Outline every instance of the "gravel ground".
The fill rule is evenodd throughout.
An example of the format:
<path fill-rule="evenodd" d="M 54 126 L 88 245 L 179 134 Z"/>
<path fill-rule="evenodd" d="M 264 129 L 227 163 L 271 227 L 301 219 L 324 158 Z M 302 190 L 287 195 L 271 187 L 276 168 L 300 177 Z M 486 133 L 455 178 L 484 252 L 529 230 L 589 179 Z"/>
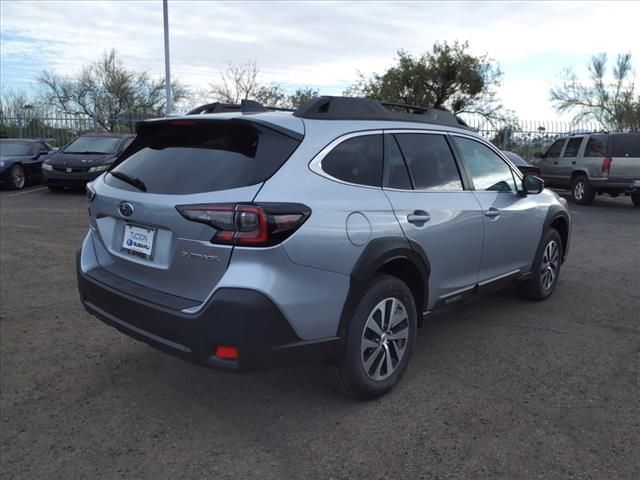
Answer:
<path fill-rule="evenodd" d="M 347 399 L 327 387 L 321 367 L 312 365 L 247 374 L 232 374 L 200 368 L 154 350 L 115 331 L 85 313 L 77 297 L 73 256 L 87 228 L 85 198 L 79 193 L 55 193 L 36 187 L 18 193 L 0 192 L 0 261 L 1 478 L 144 478 L 377 479 L 382 478 L 639 479 L 640 464 L 640 211 L 626 198 L 599 198 L 593 207 L 572 206 L 574 226 L 571 251 L 554 296 L 544 303 L 522 302 L 508 289 L 429 320 L 419 332 L 417 350 L 399 387 L 384 398 L 366 404 Z"/>

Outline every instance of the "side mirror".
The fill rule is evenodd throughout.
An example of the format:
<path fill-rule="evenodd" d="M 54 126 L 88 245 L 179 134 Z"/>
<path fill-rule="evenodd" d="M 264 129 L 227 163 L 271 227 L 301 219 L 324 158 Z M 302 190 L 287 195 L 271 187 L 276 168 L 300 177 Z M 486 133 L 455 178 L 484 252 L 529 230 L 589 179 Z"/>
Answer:
<path fill-rule="evenodd" d="M 544 188 L 544 180 L 536 176 L 532 175 L 525 175 L 522 182 L 524 191 L 528 194 L 538 194 L 542 192 Z"/>
<path fill-rule="evenodd" d="M 533 156 L 535 157 L 533 158 L 544 158 L 544 153 L 542 152 L 535 152 Z"/>

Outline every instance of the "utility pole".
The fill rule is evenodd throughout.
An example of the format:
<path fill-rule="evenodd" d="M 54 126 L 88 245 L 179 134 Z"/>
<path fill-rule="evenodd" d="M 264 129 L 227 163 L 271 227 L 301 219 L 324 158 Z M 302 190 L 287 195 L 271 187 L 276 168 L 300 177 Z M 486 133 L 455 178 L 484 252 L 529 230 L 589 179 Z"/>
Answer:
<path fill-rule="evenodd" d="M 163 9 L 164 31 L 164 46 L 165 68 L 165 79 L 166 87 L 165 85 L 166 99 L 166 113 L 167 117 L 171 113 L 172 109 L 171 78 L 170 80 L 170 66 L 169 43 L 168 14 L 168 0 L 163 0 Z"/>

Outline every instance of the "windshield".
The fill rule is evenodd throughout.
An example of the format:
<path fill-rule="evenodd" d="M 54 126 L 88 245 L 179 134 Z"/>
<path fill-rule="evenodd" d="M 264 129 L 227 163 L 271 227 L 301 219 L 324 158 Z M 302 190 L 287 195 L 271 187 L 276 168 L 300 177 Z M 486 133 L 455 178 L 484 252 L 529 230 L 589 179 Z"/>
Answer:
<path fill-rule="evenodd" d="M 78 138 L 68 145 L 63 151 L 65 153 L 101 153 L 106 154 L 115 153 L 122 139 L 118 137 L 92 136 L 83 136 Z"/>
<path fill-rule="evenodd" d="M 0 155 L 5 156 L 25 156 L 30 155 L 32 150 L 31 145 L 27 143 L 21 142 L 2 141 L 0 144 Z"/>

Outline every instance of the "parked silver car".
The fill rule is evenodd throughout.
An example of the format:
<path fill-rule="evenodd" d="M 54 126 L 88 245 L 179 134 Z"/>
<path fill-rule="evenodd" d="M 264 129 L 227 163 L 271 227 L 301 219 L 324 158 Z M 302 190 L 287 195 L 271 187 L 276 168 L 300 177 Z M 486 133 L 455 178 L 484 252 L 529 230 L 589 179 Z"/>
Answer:
<path fill-rule="evenodd" d="M 293 113 L 273 112 L 252 101 L 238 106 L 213 104 L 197 109 L 192 115 L 142 122 L 135 142 L 109 171 L 88 185 L 90 228 L 76 259 L 81 301 L 90 313 L 133 337 L 197 363 L 229 370 L 248 369 L 312 359 L 327 361 L 331 381 L 342 390 L 366 399 L 389 392 L 406 369 L 415 344 L 417 326 L 425 316 L 514 280 L 523 296 L 539 301 L 552 295 L 569 248 L 570 220 L 565 201 L 543 187 L 542 179 L 523 175 L 503 154 L 447 111 L 411 108 L 412 113 L 400 113 L 374 100 L 320 96 Z"/>
<path fill-rule="evenodd" d="M 571 189 L 573 199 L 576 203 L 586 205 L 592 204 L 596 195 L 608 194 L 614 197 L 621 195 L 630 195 L 634 205 L 640 207 L 640 133 L 591 133 L 562 138 L 553 143 L 545 153 L 535 155 L 539 159 L 536 163 L 546 184 L 550 186 Z"/>

